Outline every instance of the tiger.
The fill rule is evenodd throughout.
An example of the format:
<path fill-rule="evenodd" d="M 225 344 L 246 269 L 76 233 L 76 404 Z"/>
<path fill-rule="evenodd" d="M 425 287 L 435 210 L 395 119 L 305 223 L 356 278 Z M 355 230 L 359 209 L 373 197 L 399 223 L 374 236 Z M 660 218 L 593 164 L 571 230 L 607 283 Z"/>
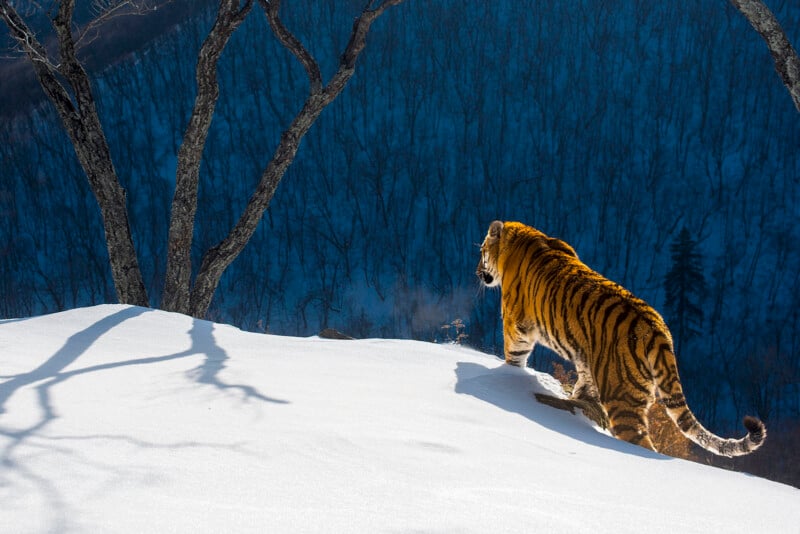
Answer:
<path fill-rule="evenodd" d="M 597 408 L 614 437 L 658 452 L 649 433 L 648 410 L 654 402 L 662 403 L 673 422 L 688 439 L 714 454 L 729 457 L 745 455 L 759 449 L 766 437 L 766 427 L 758 418 L 747 416 L 742 420 L 749 434 L 740 439 L 723 439 L 703 427 L 688 407 L 679 377 L 671 334 L 660 314 L 644 301 L 634 296 L 631 292 L 585 265 L 570 245 L 522 223 L 493 221 L 480 248 L 480 257 L 476 273 L 484 287 L 500 287 L 505 363 L 524 367 L 534 347 L 539 343 L 574 364 L 577 377 L 571 396 L 563 401 L 582 408 Z M 538 400 L 548 401 L 543 394 Z"/>

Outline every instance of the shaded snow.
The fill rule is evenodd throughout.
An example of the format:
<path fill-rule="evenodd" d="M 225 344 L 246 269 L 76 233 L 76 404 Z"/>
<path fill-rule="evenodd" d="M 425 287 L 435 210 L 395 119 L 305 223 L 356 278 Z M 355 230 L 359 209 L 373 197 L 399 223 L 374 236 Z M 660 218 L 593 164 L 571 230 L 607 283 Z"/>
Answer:
<path fill-rule="evenodd" d="M 33 318 L 0 322 L 0 531 L 5 533 L 76 532 L 595 532 L 800 532 L 800 492 L 792 487 L 745 475 L 664 457 L 608 437 L 585 419 L 535 403 L 532 392 L 559 389 L 550 376 L 506 366 L 499 359 L 463 347 L 394 340 L 341 341 L 244 333 L 232 327 L 142 308 L 104 305 Z"/>

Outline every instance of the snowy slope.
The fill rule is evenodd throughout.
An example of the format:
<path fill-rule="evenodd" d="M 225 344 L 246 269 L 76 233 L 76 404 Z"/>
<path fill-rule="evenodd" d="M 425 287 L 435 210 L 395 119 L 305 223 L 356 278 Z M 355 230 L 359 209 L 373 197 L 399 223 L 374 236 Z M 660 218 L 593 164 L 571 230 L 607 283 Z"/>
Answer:
<path fill-rule="evenodd" d="M 653 454 L 602 434 L 583 418 L 536 404 L 532 392 L 558 388 L 548 376 L 505 366 L 499 359 L 461 347 L 388 340 L 341 341 L 279 337 L 242 332 L 232 327 L 142 308 L 107 305 L 0 323 L 0 533 L 79 532 L 593 532 L 800 532 L 800 492 L 789 486 Z"/>

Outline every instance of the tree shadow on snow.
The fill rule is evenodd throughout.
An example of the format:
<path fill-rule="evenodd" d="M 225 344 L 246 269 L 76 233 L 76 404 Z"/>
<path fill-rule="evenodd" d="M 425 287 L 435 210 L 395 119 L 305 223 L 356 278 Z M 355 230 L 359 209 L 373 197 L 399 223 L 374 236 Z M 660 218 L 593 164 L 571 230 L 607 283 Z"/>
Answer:
<path fill-rule="evenodd" d="M 78 360 L 95 341 L 126 320 L 136 317 L 151 310 L 140 307 L 128 307 L 103 318 L 85 329 L 70 336 L 65 343 L 56 353 L 34 370 L 11 377 L 0 385 L 0 415 L 5 411 L 5 402 L 20 388 L 41 381 L 46 382 L 36 387 L 45 416 L 43 420 L 52 419 L 53 413 L 49 403 L 49 388 L 74 376 L 111 369 L 136 365 L 144 365 L 200 355 L 204 355 L 205 361 L 195 370 L 188 373 L 196 382 L 213 386 L 221 390 L 237 390 L 243 393 L 245 399 L 253 399 L 287 405 L 288 401 L 272 398 L 262 394 L 254 386 L 238 384 L 228 384 L 222 381 L 218 375 L 225 367 L 225 363 L 229 358 L 226 352 L 216 343 L 213 333 L 215 323 L 194 318 L 190 332 L 191 345 L 187 350 L 167 355 L 139 358 L 92 366 L 65 372 L 64 369 Z"/>
<path fill-rule="evenodd" d="M 534 394 L 538 393 L 553 394 L 539 380 L 537 376 L 519 368 L 508 365 L 491 368 L 471 362 L 458 362 L 456 370 L 457 382 L 455 388 L 456 393 L 469 395 L 496 406 L 506 411 L 519 414 L 544 427 L 591 445 L 652 459 L 668 459 L 668 457 L 628 443 L 597 431 L 591 422 L 581 414 L 573 414 L 541 404 L 535 399 Z"/>
<path fill-rule="evenodd" d="M 69 373 L 63 373 L 64 369 L 73 363 L 103 335 L 126 320 L 144 313 L 146 308 L 131 307 L 123 309 L 100 320 L 85 329 L 70 336 L 61 348 L 39 366 L 31 371 L 8 377 L 0 386 L 0 416 L 6 411 L 5 404 L 18 390 L 37 382 L 43 382 L 35 387 L 38 402 L 41 412 L 39 419 L 26 428 L 16 429 L 7 429 L 0 427 L 0 435 L 10 439 L 0 452 L 0 466 L 17 474 L 39 488 L 40 493 L 47 502 L 55 526 L 54 530 L 67 530 L 60 528 L 68 523 L 68 514 L 64 500 L 58 490 L 48 478 L 28 468 L 25 462 L 15 459 L 14 451 L 57 417 L 56 412 L 52 406 L 50 391 L 51 387 L 63 381 Z M 0 477 L 0 487 L 5 483 Z"/>
<path fill-rule="evenodd" d="M 83 330 L 75 333 L 67 339 L 64 345 L 38 367 L 28 372 L 9 377 L 6 381 L 0 384 L 0 414 L 4 413 L 6 401 L 18 390 L 23 387 L 39 381 L 50 379 L 57 379 L 65 374 L 61 372 L 68 366 L 73 363 L 103 335 L 126 320 L 140 315 L 147 311 L 147 308 L 129 307 L 118 311 L 105 317 Z M 46 390 L 50 383 L 37 387 L 40 393 L 40 401 L 43 395 L 42 389 Z M 50 409 L 45 409 L 46 414 L 52 413 Z M 45 392 L 44 396 L 48 397 Z"/>
<path fill-rule="evenodd" d="M 219 376 L 229 358 L 224 349 L 217 344 L 213 332 L 216 325 L 212 322 L 194 319 L 189 334 L 191 345 L 187 350 L 162 356 L 144 357 L 112 362 L 66 371 L 67 367 L 76 363 L 83 354 L 101 337 L 127 320 L 141 315 L 151 310 L 143 307 L 126 307 L 101 319 L 93 324 L 69 337 L 62 347 L 40 365 L 31 371 L 6 377 L 0 385 L 0 416 L 6 411 L 7 401 L 20 390 L 33 384 L 40 411 L 39 418 L 24 428 L 5 428 L 0 425 L 0 436 L 9 439 L 0 451 L 0 468 L 10 469 L 37 486 L 44 498 L 48 501 L 57 525 L 67 525 L 68 518 L 63 501 L 57 490 L 47 478 L 28 469 L 24 461 L 16 459 L 14 452 L 32 437 L 38 434 L 59 416 L 52 403 L 51 392 L 55 386 L 76 376 L 112 369 L 138 365 L 144 365 L 202 355 L 205 361 L 186 375 L 199 384 L 209 385 L 222 391 L 236 391 L 241 393 L 244 400 L 254 400 L 287 405 L 288 401 L 268 397 L 251 385 L 226 383 Z M 181 447 L 187 444 L 167 444 L 168 447 Z M 205 446 L 205 444 L 191 443 L 190 446 Z M 5 484 L 0 476 L 0 486 Z"/>
<path fill-rule="evenodd" d="M 213 331 L 216 323 L 195 319 L 192 328 L 189 333 L 193 345 L 185 352 L 189 354 L 203 354 L 206 358 L 201 365 L 187 374 L 195 379 L 198 383 L 210 385 L 222 391 L 232 390 L 241 392 L 245 400 L 253 399 L 278 404 L 288 404 L 289 401 L 274 398 L 264 395 L 251 385 L 239 384 L 229 384 L 219 379 L 219 373 L 226 367 L 225 363 L 229 358 L 226 352 L 215 342 Z"/>

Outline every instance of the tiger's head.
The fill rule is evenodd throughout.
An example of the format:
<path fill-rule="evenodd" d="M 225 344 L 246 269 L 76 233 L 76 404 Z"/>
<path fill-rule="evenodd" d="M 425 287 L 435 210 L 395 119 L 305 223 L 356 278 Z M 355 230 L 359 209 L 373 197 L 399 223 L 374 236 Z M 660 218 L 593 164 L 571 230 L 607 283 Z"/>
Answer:
<path fill-rule="evenodd" d="M 537 229 L 518 222 L 511 222 L 493 221 L 490 226 L 484 241 L 480 249 L 480 258 L 476 271 L 476 275 L 486 287 L 495 287 L 500 285 L 502 279 L 501 266 L 506 271 L 514 271 L 519 270 L 523 256 L 527 256 L 526 262 L 532 257 L 541 254 L 557 255 L 563 258 L 569 257 L 567 261 L 578 260 L 578 256 L 572 247 L 560 239 L 549 237 Z M 517 260 L 508 260 L 513 257 Z M 513 272 L 507 274 L 514 276 Z"/>
<path fill-rule="evenodd" d="M 483 284 L 487 287 L 493 287 L 498 286 L 501 282 L 501 277 L 498 266 L 501 233 L 504 225 L 503 221 L 493 221 L 490 226 L 489 229 L 480 249 L 480 259 L 476 270 L 476 274 Z"/>

